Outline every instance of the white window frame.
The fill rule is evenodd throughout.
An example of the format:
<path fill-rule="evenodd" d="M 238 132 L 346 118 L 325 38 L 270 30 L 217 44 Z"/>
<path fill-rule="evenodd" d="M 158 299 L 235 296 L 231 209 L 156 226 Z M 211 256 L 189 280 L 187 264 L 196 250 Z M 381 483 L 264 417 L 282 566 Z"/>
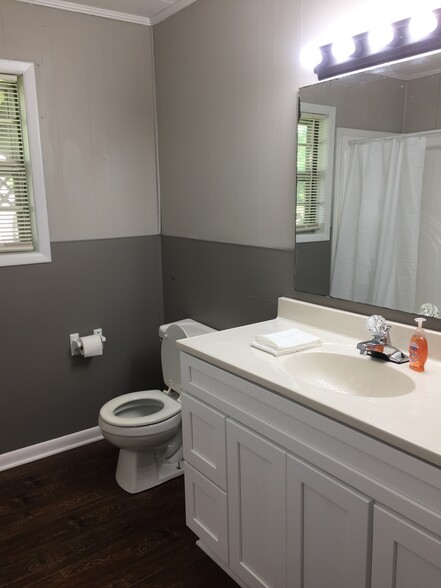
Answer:
<path fill-rule="evenodd" d="M 328 127 L 328 143 L 327 147 L 328 151 L 327 158 L 328 165 L 326 175 L 324 181 L 324 189 L 326 196 L 324 208 L 324 219 L 320 228 L 310 233 L 304 233 L 296 232 L 296 243 L 324 241 L 330 240 L 332 200 L 333 181 L 334 146 L 336 117 L 336 108 L 332 106 L 300 102 L 300 113 L 322 114 L 326 116 Z"/>
<path fill-rule="evenodd" d="M 23 81 L 25 113 L 22 121 L 28 135 L 29 153 L 29 175 L 28 180 L 32 187 L 29 204 L 31 216 L 33 239 L 35 246 L 34 251 L 4 253 L 0 253 L 0 266 L 9 266 L 51 262 L 51 255 L 45 187 L 39 124 L 35 72 L 34 63 L 6 60 L 0 60 L 0 73 L 21 76 Z"/>

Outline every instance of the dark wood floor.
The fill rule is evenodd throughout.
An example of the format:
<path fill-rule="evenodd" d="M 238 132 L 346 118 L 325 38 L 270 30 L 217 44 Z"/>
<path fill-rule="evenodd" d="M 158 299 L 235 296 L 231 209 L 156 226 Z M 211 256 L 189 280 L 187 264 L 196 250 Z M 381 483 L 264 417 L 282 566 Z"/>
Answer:
<path fill-rule="evenodd" d="M 0 473 L 0 587 L 25 587 L 102 588 L 108 587 L 177 588 L 237 588 L 237 584 L 210 560 L 195 544 L 196 537 L 185 525 L 183 475 L 148 491 L 131 495 L 120 489 L 114 479 L 117 451 L 105 441 L 95 443 Z"/>

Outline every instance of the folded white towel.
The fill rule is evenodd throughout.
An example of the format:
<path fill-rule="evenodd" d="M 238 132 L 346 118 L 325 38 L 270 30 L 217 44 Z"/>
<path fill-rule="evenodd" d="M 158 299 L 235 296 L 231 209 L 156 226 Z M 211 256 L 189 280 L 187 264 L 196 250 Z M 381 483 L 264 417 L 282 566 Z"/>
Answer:
<path fill-rule="evenodd" d="M 292 328 L 287 330 L 269 334 L 256 336 L 251 345 L 257 348 L 270 353 L 276 356 L 292 353 L 318 346 L 321 344 L 320 338 L 296 328 Z"/>

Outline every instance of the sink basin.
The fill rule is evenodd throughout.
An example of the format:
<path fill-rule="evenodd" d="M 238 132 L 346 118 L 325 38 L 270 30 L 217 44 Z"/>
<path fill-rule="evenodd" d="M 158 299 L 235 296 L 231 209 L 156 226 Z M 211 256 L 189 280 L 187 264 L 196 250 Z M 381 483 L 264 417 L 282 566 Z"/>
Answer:
<path fill-rule="evenodd" d="M 413 391 L 415 387 L 413 380 L 401 370 L 409 369 L 407 365 L 396 367 L 387 362 L 366 357 L 359 357 L 327 352 L 312 352 L 308 353 L 299 353 L 288 358 L 284 361 L 283 370 L 289 373 L 295 381 L 304 383 L 330 392 L 356 396 L 379 397 L 388 397 L 405 395 Z"/>

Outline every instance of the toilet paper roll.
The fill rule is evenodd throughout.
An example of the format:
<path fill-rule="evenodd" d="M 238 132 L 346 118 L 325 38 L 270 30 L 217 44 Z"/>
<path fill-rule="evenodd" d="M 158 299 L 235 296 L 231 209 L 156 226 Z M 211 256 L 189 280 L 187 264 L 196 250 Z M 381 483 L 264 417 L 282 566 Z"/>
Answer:
<path fill-rule="evenodd" d="M 101 355 L 103 354 L 103 343 L 100 335 L 95 334 L 89 336 L 81 337 L 80 340 L 82 344 L 80 351 L 81 355 L 85 357 L 89 357 Z"/>

